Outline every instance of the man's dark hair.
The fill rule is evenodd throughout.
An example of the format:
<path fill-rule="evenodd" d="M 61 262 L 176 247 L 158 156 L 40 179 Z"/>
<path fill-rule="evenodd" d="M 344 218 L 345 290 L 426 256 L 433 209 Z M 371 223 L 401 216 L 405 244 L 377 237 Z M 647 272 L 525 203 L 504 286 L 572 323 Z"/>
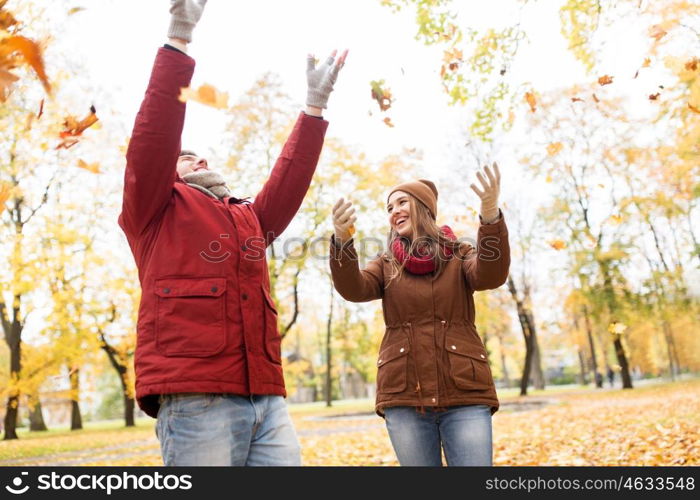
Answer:
<path fill-rule="evenodd" d="M 187 156 L 185 155 L 194 156 L 198 156 L 196 153 L 190 150 L 181 150 L 179 154 L 179 156 Z"/>

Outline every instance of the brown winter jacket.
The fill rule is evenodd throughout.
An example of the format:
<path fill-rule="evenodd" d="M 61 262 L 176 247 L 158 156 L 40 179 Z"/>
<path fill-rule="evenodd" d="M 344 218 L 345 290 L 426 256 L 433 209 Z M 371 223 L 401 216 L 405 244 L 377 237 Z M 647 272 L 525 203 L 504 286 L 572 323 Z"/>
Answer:
<path fill-rule="evenodd" d="M 476 329 L 473 292 L 497 288 L 505 282 L 509 273 L 510 255 L 507 228 L 502 214 L 496 223 L 479 226 L 476 250 L 464 242 L 458 254 L 452 257 L 439 277 L 433 281 L 432 275 L 414 275 L 406 271 L 386 287 L 393 270 L 386 253 L 369 262 L 364 270 L 360 270 L 352 239 L 341 249 L 331 240 L 330 266 L 335 287 L 341 296 L 350 301 L 363 302 L 381 298 L 386 328 L 378 358 L 376 412 L 382 417 L 384 407 L 404 406 L 445 407 L 459 405 L 485 404 L 490 406 L 492 414 L 496 412 L 499 405 L 486 351 Z"/>

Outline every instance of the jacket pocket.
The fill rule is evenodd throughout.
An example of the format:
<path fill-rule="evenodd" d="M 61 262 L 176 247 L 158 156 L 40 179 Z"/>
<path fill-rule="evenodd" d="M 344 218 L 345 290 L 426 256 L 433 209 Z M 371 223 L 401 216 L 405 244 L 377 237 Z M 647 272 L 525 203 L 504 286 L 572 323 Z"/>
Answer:
<path fill-rule="evenodd" d="M 461 389 L 487 389 L 493 385 L 492 377 L 485 350 L 482 345 L 473 343 L 461 337 L 447 336 L 445 340 L 445 348 L 448 353 L 450 374 L 456 386 Z"/>
<path fill-rule="evenodd" d="M 281 337 L 278 330 L 278 313 L 273 301 L 265 287 L 261 285 L 263 300 L 264 332 L 264 348 L 270 360 L 277 364 L 282 364 L 281 353 Z"/>
<path fill-rule="evenodd" d="M 209 277 L 190 277 L 186 278 L 163 278 L 155 281 L 155 293 L 157 297 L 155 334 L 157 349 L 166 356 L 208 357 L 218 354 L 224 349 L 226 342 L 226 279 Z"/>
<path fill-rule="evenodd" d="M 408 358 L 407 356 L 410 351 L 410 347 L 407 341 L 405 342 L 398 342 L 386 347 L 380 352 L 377 364 L 378 368 L 377 383 L 377 391 L 383 393 L 398 393 L 405 390 L 407 383 L 407 372 L 408 368 L 407 364 Z"/>

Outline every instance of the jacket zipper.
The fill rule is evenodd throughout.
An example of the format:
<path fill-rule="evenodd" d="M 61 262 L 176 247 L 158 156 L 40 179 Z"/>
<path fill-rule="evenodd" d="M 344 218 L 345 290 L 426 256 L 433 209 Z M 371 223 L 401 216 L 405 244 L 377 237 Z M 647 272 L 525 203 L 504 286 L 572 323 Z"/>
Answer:
<path fill-rule="evenodd" d="M 419 373 L 416 361 L 416 355 L 415 351 L 416 347 L 414 340 L 414 331 L 411 322 L 405 322 L 403 326 L 408 327 L 408 332 L 409 344 L 411 347 L 410 351 L 414 368 L 414 372 L 416 379 L 416 386 L 415 391 L 418 395 L 419 401 L 419 410 L 422 414 L 424 412 L 422 392 L 422 389 L 420 384 Z"/>

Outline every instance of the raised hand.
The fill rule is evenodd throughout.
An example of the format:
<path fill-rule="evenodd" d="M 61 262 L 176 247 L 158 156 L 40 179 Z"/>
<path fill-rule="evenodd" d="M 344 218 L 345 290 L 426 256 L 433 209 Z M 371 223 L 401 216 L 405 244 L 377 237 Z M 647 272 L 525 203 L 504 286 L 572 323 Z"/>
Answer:
<path fill-rule="evenodd" d="M 170 12 L 171 14 L 171 19 L 168 31 L 168 37 L 171 38 L 182 40 L 188 43 L 192 41 L 192 32 L 195 26 L 200 19 L 204 9 L 207 0 L 171 0 Z"/>
<path fill-rule="evenodd" d="M 333 208 L 332 212 L 335 240 L 342 245 L 342 244 L 351 239 L 354 232 L 354 223 L 357 218 L 353 215 L 355 211 L 350 201 L 345 202 L 343 198 L 340 198 Z"/>
<path fill-rule="evenodd" d="M 483 223 L 487 224 L 493 222 L 498 219 L 499 215 L 498 200 L 500 189 L 500 172 L 497 164 L 493 162 L 493 171 L 487 166 L 484 167 L 486 178 L 481 172 L 477 172 L 477 177 L 481 184 L 483 190 L 479 190 L 474 183 L 470 184 L 471 189 L 478 195 L 481 200 L 481 208 L 480 213 Z"/>
<path fill-rule="evenodd" d="M 343 66 L 349 50 L 345 50 L 337 60 L 334 59 L 338 51 L 334 50 L 324 63 L 317 67 L 316 66 L 314 55 L 309 54 L 307 58 L 307 80 L 308 88 L 306 104 L 312 107 L 322 109 L 326 109 L 329 96 L 332 91 L 340 70 Z"/>

